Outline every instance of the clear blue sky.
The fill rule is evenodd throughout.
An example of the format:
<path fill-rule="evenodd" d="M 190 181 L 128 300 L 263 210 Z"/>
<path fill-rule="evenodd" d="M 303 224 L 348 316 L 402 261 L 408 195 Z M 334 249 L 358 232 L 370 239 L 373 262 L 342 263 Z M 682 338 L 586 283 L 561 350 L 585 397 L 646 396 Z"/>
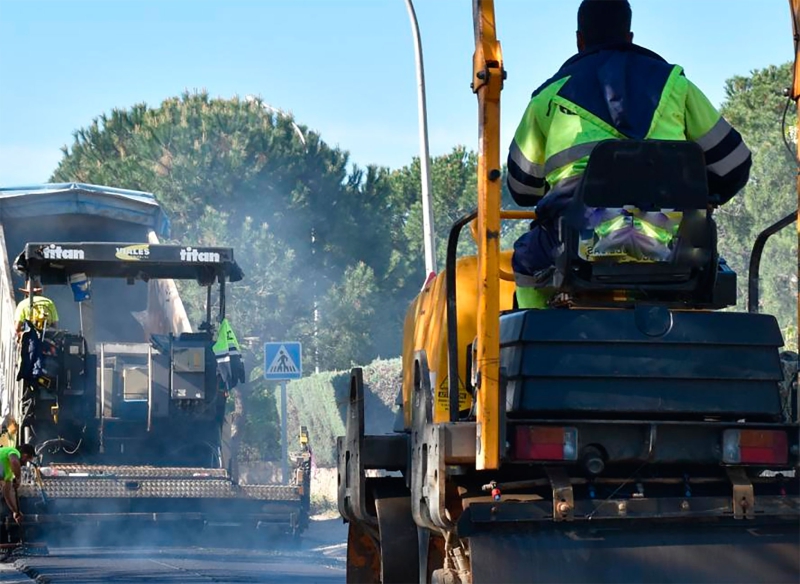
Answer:
<path fill-rule="evenodd" d="M 414 56 L 409 20 L 402 0 L 0 0 L 0 186 L 45 182 L 61 157 L 60 147 L 72 142 L 72 132 L 102 113 L 142 102 L 154 105 L 185 90 L 206 88 L 212 96 L 261 95 L 267 103 L 294 113 L 298 121 L 321 133 L 323 139 L 350 151 L 352 162 L 400 167 L 419 154 Z M 631 0 L 636 41 L 685 67 L 687 73 L 718 105 L 724 98 L 724 82 L 728 77 L 792 59 L 791 27 L 787 0 Z M 473 43 L 470 0 L 415 0 L 425 53 L 431 154 L 445 153 L 458 144 L 477 147 L 476 99 L 469 89 Z M 580 0 L 496 0 L 498 31 L 509 76 L 503 94 L 502 140 L 507 145 L 532 90 L 574 53 L 575 14 Z"/>

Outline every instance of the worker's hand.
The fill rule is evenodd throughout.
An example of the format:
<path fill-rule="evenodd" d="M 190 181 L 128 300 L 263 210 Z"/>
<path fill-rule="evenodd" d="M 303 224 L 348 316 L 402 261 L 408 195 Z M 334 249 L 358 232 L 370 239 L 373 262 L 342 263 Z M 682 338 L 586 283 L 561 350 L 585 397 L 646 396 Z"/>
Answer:
<path fill-rule="evenodd" d="M 19 512 L 15 512 L 13 515 L 13 519 L 18 525 L 22 523 L 23 517 L 23 515 Z"/>

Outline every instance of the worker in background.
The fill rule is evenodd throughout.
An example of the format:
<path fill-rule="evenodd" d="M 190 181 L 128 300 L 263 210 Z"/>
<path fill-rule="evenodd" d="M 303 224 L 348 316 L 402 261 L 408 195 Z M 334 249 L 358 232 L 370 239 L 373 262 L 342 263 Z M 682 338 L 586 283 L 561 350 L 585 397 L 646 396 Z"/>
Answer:
<path fill-rule="evenodd" d="M 22 333 L 25 320 L 30 321 L 40 332 L 44 330 L 45 326 L 49 328 L 56 328 L 58 323 L 58 313 L 54 302 L 48 298 L 42 295 L 43 287 L 39 282 L 34 280 L 31 284 L 33 293 L 32 299 L 28 298 L 23 299 L 17 306 L 15 313 L 16 330 L 18 335 Z M 27 294 L 28 287 L 19 289 Z"/>
<path fill-rule="evenodd" d="M 17 448 L 9 446 L 0 448 L 0 463 L 3 472 L 2 487 L 3 498 L 11 511 L 15 522 L 20 523 L 23 518 L 18 505 L 17 489 L 21 480 L 21 468 L 29 462 L 33 460 L 36 456 L 34 447 L 29 444 L 23 444 Z"/>
<path fill-rule="evenodd" d="M 554 265 L 554 254 L 558 245 L 556 221 L 569 205 L 594 146 L 600 141 L 613 139 L 693 140 L 704 150 L 711 203 L 723 204 L 743 188 L 749 178 L 752 156 L 741 136 L 718 112 L 703 93 L 685 76 L 682 67 L 668 63 L 657 54 L 633 43 L 631 6 L 627 0 L 584 0 L 578 9 L 577 54 L 565 62 L 557 73 L 534 92 L 515 134 L 508 157 L 508 187 L 515 202 L 521 206 L 536 206 L 537 218 L 530 230 L 515 242 L 512 264 L 517 280 L 517 302 L 521 308 L 543 308 L 554 291 L 537 288 L 537 282 Z"/>
<path fill-rule="evenodd" d="M 0 428 L 0 448 L 10 446 L 16 444 L 17 436 L 19 429 L 17 422 L 11 414 L 7 414 Z"/>

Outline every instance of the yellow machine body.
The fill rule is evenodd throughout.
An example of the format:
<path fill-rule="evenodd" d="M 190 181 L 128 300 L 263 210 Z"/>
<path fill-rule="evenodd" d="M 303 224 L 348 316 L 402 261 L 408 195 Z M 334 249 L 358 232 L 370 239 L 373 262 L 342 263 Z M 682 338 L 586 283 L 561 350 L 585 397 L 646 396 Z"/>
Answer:
<path fill-rule="evenodd" d="M 403 349 L 403 398 L 404 424 L 406 429 L 410 428 L 412 407 L 410 403 L 414 385 L 414 360 L 418 351 L 426 351 L 434 396 L 434 423 L 449 421 L 448 382 L 447 323 L 445 279 L 447 273 L 443 271 L 430 280 L 408 308 L 404 324 Z M 462 340 L 461 344 L 466 345 L 477 337 L 478 288 L 478 265 L 476 256 L 468 256 L 458 259 L 456 271 L 456 282 L 458 325 L 458 338 Z M 459 355 L 458 362 L 460 399 L 460 409 L 468 408 L 471 400 L 463 383 L 470 373 L 466 371 L 466 355 Z M 514 282 L 500 279 L 500 310 L 510 310 L 513 304 Z M 504 271 L 511 272 L 511 251 L 505 251 L 500 253 L 500 266 Z"/>

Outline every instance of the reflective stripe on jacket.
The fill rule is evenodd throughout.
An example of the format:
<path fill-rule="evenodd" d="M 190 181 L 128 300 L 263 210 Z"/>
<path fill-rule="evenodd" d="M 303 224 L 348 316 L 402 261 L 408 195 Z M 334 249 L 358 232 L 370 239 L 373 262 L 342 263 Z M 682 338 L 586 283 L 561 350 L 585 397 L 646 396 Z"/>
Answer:
<path fill-rule="evenodd" d="M 580 53 L 566 62 L 556 75 L 534 92 L 515 134 L 508 157 L 508 184 L 512 197 L 521 206 L 536 206 L 548 191 L 566 179 L 578 176 L 585 170 L 589 154 L 598 142 L 610 139 L 694 140 L 703 148 L 707 165 L 709 189 L 713 200 L 721 204 L 733 197 L 748 181 L 751 162 L 751 155 L 740 134 L 724 119 L 700 90 L 686 78 L 682 67 L 669 64 L 657 54 L 632 43 L 600 47 Z"/>

